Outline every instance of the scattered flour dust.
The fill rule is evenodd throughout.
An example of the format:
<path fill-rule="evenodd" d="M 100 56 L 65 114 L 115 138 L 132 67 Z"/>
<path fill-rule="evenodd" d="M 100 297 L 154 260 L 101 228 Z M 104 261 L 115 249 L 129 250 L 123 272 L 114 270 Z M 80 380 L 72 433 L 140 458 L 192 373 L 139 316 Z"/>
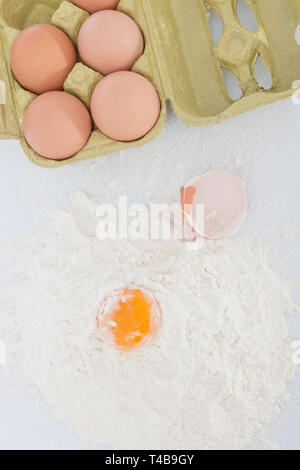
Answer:
<path fill-rule="evenodd" d="M 289 286 L 269 268 L 264 249 L 244 238 L 208 243 L 198 252 L 187 251 L 182 242 L 126 241 L 98 241 L 95 236 L 95 207 L 97 202 L 79 192 L 74 194 L 70 208 L 57 212 L 48 228 L 31 239 L 28 245 L 11 252 L 11 279 L 7 284 L 7 293 L 11 308 L 1 316 L 0 325 L 16 337 L 9 347 L 9 358 L 13 355 L 15 366 L 9 365 L 39 389 L 46 403 L 84 442 L 92 446 L 106 442 L 120 449 L 238 449 L 248 444 L 278 413 L 288 400 L 287 383 L 293 375 L 289 334 L 284 313 L 292 309 Z M 119 352 L 103 344 L 97 334 L 96 317 L 100 302 L 111 290 L 130 285 L 141 286 L 156 294 L 162 309 L 162 328 L 153 343 L 130 353 Z"/>

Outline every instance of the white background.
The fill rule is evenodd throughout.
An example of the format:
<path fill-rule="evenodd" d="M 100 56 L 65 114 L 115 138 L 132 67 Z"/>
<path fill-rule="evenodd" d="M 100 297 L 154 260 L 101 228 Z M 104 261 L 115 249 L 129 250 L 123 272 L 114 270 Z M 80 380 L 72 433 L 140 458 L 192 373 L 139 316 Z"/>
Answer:
<path fill-rule="evenodd" d="M 279 251 L 276 256 L 277 268 L 294 283 L 294 299 L 300 306 L 300 237 L 299 226 L 300 204 L 300 105 L 295 105 L 290 101 L 284 101 L 241 115 L 219 125 L 199 128 L 187 128 L 170 111 L 167 126 L 158 138 L 146 146 L 54 170 L 43 169 L 33 165 L 26 157 L 17 141 L 0 141 L 0 193 L 1 239 L 32 231 L 46 221 L 50 210 L 68 203 L 70 194 L 73 190 L 82 189 L 93 195 L 115 198 L 119 195 L 128 195 L 131 201 L 144 202 L 156 197 L 173 199 L 178 196 L 178 186 L 190 177 L 212 168 L 227 169 L 243 176 L 247 182 L 249 201 L 249 214 L 242 233 L 255 233 L 265 240 L 275 240 Z M 82 449 L 80 442 L 62 423 L 58 423 L 51 411 L 44 409 L 39 395 L 34 400 L 27 392 L 27 386 L 21 382 L 16 384 L 2 374 L 0 364 L 0 449 Z M 268 428 L 266 436 L 283 449 L 300 449 L 300 373 L 290 385 L 292 399 L 288 408 L 282 411 L 280 418 Z M 300 339 L 300 314 L 288 317 L 294 339 Z M 22 401 L 16 401 L 14 397 L 16 386 L 24 392 Z M 293 233 L 292 241 L 284 235 Z M 255 448 L 261 445 L 256 441 Z"/>

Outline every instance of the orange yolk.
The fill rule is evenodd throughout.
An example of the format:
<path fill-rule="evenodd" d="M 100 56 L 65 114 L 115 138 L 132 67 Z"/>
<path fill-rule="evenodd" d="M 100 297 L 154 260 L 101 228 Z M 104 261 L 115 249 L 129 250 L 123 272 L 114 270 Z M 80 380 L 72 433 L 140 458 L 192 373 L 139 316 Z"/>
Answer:
<path fill-rule="evenodd" d="M 125 288 L 113 292 L 109 296 L 105 298 L 98 317 L 98 325 L 102 339 L 122 350 L 131 350 L 143 345 L 147 341 L 156 334 L 159 327 L 161 311 L 158 301 L 151 295 L 137 288 Z"/>

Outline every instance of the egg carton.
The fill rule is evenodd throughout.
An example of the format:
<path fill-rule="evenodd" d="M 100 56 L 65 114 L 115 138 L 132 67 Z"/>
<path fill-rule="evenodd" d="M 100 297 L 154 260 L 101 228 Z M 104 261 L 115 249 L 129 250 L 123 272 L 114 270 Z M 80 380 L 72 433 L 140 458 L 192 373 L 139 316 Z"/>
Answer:
<path fill-rule="evenodd" d="M 294 36 L 300 20 L 300 0 L 245 0 L 256 15 L 258 32 L 250 31 L 241 24 L 237 12 L 237 0 L 121 0 L 117 9 L 133 18 L 142 30 L 145 41 L 145 52 L 134 65 L 133 70 L 143 75 L 151 81 L 158 91 L 161 101 L 161 114 L 156 126 L 143 138 L 134 142 L 117 142 L 106 137 L 95 127 L 85 148 L 71 158 L 61 161 L 54 161 L 41 157 L 28 146 L 22 130 L 22 120 L 27 106 L 36 96 L 23 89 L 13 77 L 10 66 L 10 52 L 12 44 L 19 31 L 32 24 L 39 23 L 51 23 L 65 32 L 75 44 L 81 26 L 89 14 L 68 1 L 52 0 L 0 0 L 0 104 L 0 139 L 19 139 L 26 154 L 34 163 L 44 167 L 54 168 L 66 164 L 99 156 L 146 143 L 156 137 L 163 128 L 166 120 L 166 101 L 170 101 L 176 115 L 187 125 L 198 126 L 218 123 L 238 114 L 278 100 L 290 97 L 295 91 L 294 85 L 300 78 L 300 48 Z M 78 57 L 78 62 L 65 81 L 64 89 L 81 99 L 89 109 L 93 89 L 102 78 L 100 74 L 85 66 Z M 269 91 L 259 87 L 254 71 L 259 56 L 272 75 L 273 87 Z M 235 101 L 231 98 L 224 82 L 222 68 L 231 71 L 239 81 L 242 97 Z M 210 10 L 217 12 L 223 22 L 223 33 L 218 45 L 213 45 L 209 23 Z"/>

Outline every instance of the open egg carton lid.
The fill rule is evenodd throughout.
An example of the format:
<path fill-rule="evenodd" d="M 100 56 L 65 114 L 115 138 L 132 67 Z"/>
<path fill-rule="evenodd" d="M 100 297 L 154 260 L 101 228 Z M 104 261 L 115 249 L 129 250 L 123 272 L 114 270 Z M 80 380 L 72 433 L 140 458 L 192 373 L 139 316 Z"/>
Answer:
<path fill-rule="evenodd" d="M 300 49 L 295 36 L 300 19 L 300 0 L 245 0 L 256 16 L 259 31 L 250 31 L 241 24 L 237 11 L 238 0 L 121 0 L 118 9 L 133 18 L 142 30 L 145 40 L 145 52 L 132 68 L 143 75 L 153 83 L 160 95 L 162 106 L 160 119 L 152 131 L 139 141 L 126 143 L 113 141 L 94 129 L 85 148 L 71 158 L 61 161 L 48 160 L 35 153 L 25 141 L 22 129 L 22 119 L 26 108 L 35 96 L 22 88 L 13 77 L 10 66 L 10 48 L 19 31 L 33 23 L 51 23 L 65 31 L 75 44 L 80 27 L 89 14 L 66 1 L 54 0 L 27 0 L 23 2 L 16 0 L 0 0 L 0 104 L 0 138 L 19 138 L 26 154 L 33 162 L 46 167 L 55 167 L 143 144 L 156 137 L 163 127 L 166 119 L 166 101 L 169 100 L 177 116 L 188 125 L 197 126 L 220 122 L 235 115 L 292 95 L 300 79 Z M 89 107 L 92 91 L 102 77 L 78 61 L 65 83 L 64 90 L 77 96 Z M 272 87 L 268 90 L 259 87 L 254 71 L 259 56 L 272 75 Z M 242 96 L 235 101 L 231 98 L 224 82 L 222 69 L 227 69 L 237 77 Z M 223 26 L 222 36 L 217 45 L 213 45 L 209 23 L 209 17 L 212 10 L 220 16 Z"/>

